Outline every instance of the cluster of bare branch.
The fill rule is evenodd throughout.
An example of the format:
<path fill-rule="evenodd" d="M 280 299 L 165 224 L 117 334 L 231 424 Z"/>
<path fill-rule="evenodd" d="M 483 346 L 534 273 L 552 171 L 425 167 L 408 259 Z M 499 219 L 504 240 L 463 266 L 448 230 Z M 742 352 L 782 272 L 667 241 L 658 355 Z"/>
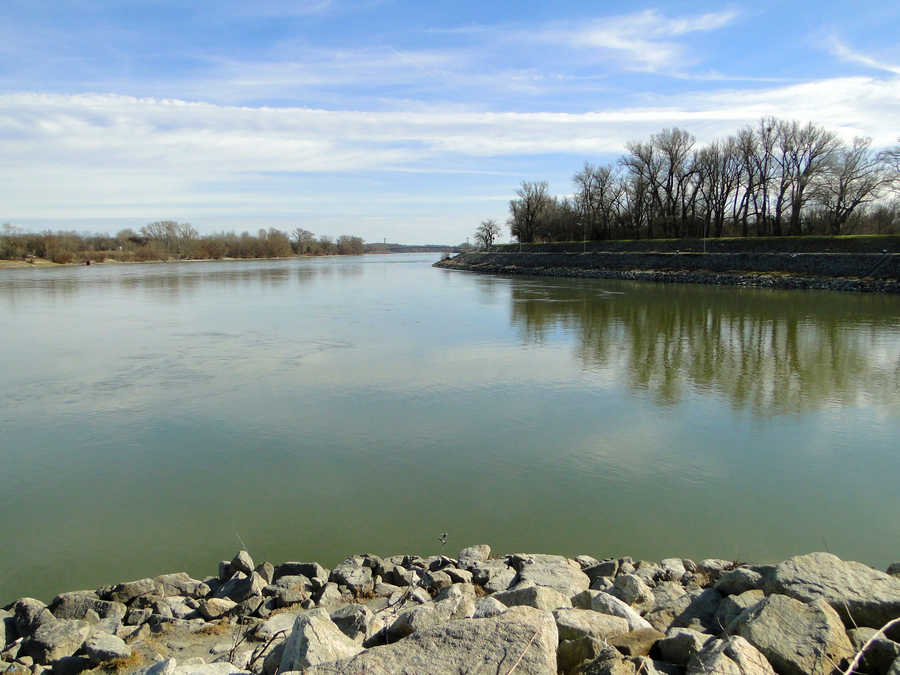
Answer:
<path fill-rule="evenodd" d="M 547 182 L 523 182 L 511 204 L 508 223 L 512 235 L 522 242 L 651 237 L 676 238 L 733 235 L 781 236 L 817 233 L 838 235 L 856 228 L 853 218 L 863 213 L 864 207 L 885 197 L 900 184 L 900 147 L 875 154 L 868 138 L 857 138 L 848 144 L 823 127 L 767 117 L 727 138 L 698 148 L 693 134 L 679 128 L 665 129 L 645 141 L 629 142 L 626 153 L 614 164 L 596 167 L 587 162 L 574 176 L 574 197 L 561 199 L 551 196 Z M 882 213 L 870 228 L 880 232 L 896 229 L 897 205 L 881 204 L 891 211 L 887 218 Z"/>

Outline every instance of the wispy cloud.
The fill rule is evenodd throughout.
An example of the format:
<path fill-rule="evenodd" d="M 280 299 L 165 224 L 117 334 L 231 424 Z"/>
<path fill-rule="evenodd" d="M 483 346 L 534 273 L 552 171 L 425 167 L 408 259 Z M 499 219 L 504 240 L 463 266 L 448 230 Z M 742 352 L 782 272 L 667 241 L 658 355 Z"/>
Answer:
<path fill-rule="evenodd" d="M 676 39 L 691 33 L 714 31 L 729 25 L 738 17 L 738 13 L 733 10 L 703 14 L 691 17 L 666 17 L 655 10 L 598 19 L 581 27 L 570 25 L 549 27 L 538 34 L 539 39 L 570 47 L 582 49 L 598 50 L 606 55 L 619 55 L 625 67 L 644 71 L 679 70 L 687 59 L 687 51 L 684 45 Z"/>
<path fill-rule="evenodd" d="M 831 53 L 841 59 L 848 62 L 864 65 L 874 69 L 889 72 L 895 74 L 900 75 L 900 65 L 895 65 L 881 61 L 854 50 L 847 46 L 838 39 L 833 37 L 830 44 Z"/>

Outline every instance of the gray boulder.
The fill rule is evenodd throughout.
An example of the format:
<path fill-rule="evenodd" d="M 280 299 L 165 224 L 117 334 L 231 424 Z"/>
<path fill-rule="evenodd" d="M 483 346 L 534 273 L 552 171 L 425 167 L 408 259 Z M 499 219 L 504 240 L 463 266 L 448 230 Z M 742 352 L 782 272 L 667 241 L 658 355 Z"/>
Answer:
<path fill-rule="evenodd" d="M 679 665 L 686 665 L 692 656 L 700 652 L 711 636 L 687 628 L 675 627 L 668 630 L 664 638 L 657 641 L 656 648 L 662 660 Z"/>
<path fill-rule="evenodd" d="M 246 550 L 240 550 L 230 562 L 230 567 L 232 572 L 240 572 L 248 576 L 255 571 L 255 567 L 253 559 Z"/>
<path fill-rule="evenodd" d="M 220 586 L 213 595 L 217 598 L 226 598 L 238 603 L 242 602 L 254 596 L 261 596 L 263 589 L 267 585 L 265 579 L 256 572 L 251 572 L 250 576 L 242 572 L 235 572 L 230 579 Z"/>
<path fill-rule="evenodd" d="M 560 640 L 575 640 L 585 636 L 598 640 L 605 640 L 613 636 L 629 632 L 629 622 L 624 618 L 582 609 L 555 609 L 553 614 L 557 627 Z"/>
<path fill-rule="evenodd" d="M 786 596 L 775 594 L 769 596 L 756 605 L 744 611 L 732 624 L 732 628 L 761 652 L 775 669 L 783 675 L 828 675 L 845 659 L 852 658 L 854 651 L 838 615 L 822 598 L 809 603 L 804 603 Z"/>
<path fill-rule="evenodd" d="M 284 562 L 274 567 L 274 575 L 273 580 L 276 581 L 282 576 L 295 575 L 301 575 L 309 579 L 316 578 L 320 578 L 327 579 L 329 575 L 329 570 L 316 562 Z"/>
<path fill-rule="evenodd" d="M 162 594 L 157 582 L 151 578 L 145 578 L 122 583 L 109 587 L 103 589 L 99 589 L 98 594 L 102 599 L 127 604 L 139 597 L 152 598 L 160 598 Z"/>
<path fill-rule="evenodd" d="M 16 634 L 15 627 L 15 620 L 13 614 L 2 609 L 0 609 L 0 651 L 3 651 L 8 643 L 14 639 Z"/>
<path fill-rule="evenodd" d="M 192 578 L 187 573 L 181 572 L 161 575 L 155 578 L 155 581 L 162 594 L 167 597 L 172 596 L 180 596 L 191 597 L 197 599 L 207 596 L 210 592 L 210 588 L 206 583 Z"/>
<path fill-rule="evenodd" d="M 725 572 L 720 575 L 714 586 L 715 589 L 723 595 L 730 595 L 741 594 L 749 590 L 761 589 L 764 581 L 762 574 L 755 570 L 746 566 L 742 566 Z"/>
<path fill-rule="evenodd" d="M 611 592 L 614 595 L 630 606 L 636 606 L 649 605 L 654 599 L 652 591 L 642 578 L 636 574 L 627 574 L 616 577 Z"/>
<path fill-rule="evenodd" d="M 234 611 L 238 604 L 232 600 L 225 598 L 205 598 L 199 602 L 199 612 L 207 622 L 218 619 Z"/>
<path fill-rule="evenodd" d="M 660 561 L 660 566 L 668 580 L 678 582 L 683 578 L 687 571 L 682 559 L 678 558 L 667 558 Z"/>
<path fill-rule="evenodd" d="M 44 603 L 34 598 L 25 597 L 16 600 L 12 607 L 16 631 L 19 636 L 27 636 L 33 633 L 39 626 L 56 621 L 56 619 Z"/>
<path fill-rule="evenodd" d="M 38 664 L 48 664 L 63 658 L 71 656 L 79 650 L 91 632 L 90 624 L 81 620 L 58 620 L 40 625 L 29 640 L 23 645 L 22 650 L 27 655 L 32 657 Z"/>
<path fill-rule="evenodd" d="M 355 641 L 360 642 L 369 637 L 375 617 L 371 610 L 364 605 L 356 604 L 349 604 L 330 613 L 331 620 L 346 636 Z"/>
<path fill-rule="evenodd" d="M 50 611 L 59 619 L 85 619 L 89 611 L 93 611 L 101 618 L 108 618 L 123 619 L 127 611 L 127 607 L 123 603 L 100 600 L 96 593 L 92 591 L 77 591 L 59 594 L 55 597 L 49 606 Z"/>
<path fill-rule="evenodd" d="M 609 615 L 616 616 L 626 619 L 630 630 L 635 630 L 652 627 L 650 623 L 643 618 L 632 608 L 621 600 L 603 591 L 588 590 L 576 596 L 576 603 L 578 607 Z"/>
<path fill-rule="evenodd" d="M 739 636 L 730 636 L 724 639 L 711 640 L 703 650 L 691 657 L 686 670 L 686 675 L 708 675 L 713 672 L 719 675 L 775 675 L 775 671 L 765 657 L 745 639 Z"/>
<path fill-rule="evenodd" d="M 674 598 L 654 608 L 645 615 L 646 620 L 656 628 L 665 631 L 671 626 L 691 628 L 700 632 L 717 633 L 722 631 L 716 619 L 716 613 L 722 600 L 721 594 L 713 588 L 693 590 L 686 595 Z"/>
<path fill-rule="evenodd" d="M 557 649 L 557 670 L 564 675 L 576 675 L 582 672 L 584 663 L 603 657 L 612 659 L 620 657 L 615 649 L 603 641 L 588 637 L 583 637 L 575 639 L 561 639 Z"/>
<path fill-rule="evenodd" d="M 463 569 L 469 569 L 474 563 L 485 562 L 490 558 L 491 546 L 483 544 L 468 547 L 461 550 L 458 556 L 458 566 Z"/>
<path fill-rule="evenodd" d="M 900 577 L 900 562 L 894 562 L 887 567 L 886 572 L 888 574 L 896 577 Z"/>
<path fill-rule="evenodd" d="M 346 636 L 331 620 L 326 609 L 312 609 L 297 616 L 291 633 L 284 645 L 279 671 L 303 670 L 319 664 L 349 659 L 363 650 L 361 646 Z"/>
<path fill-rule="evenodd" d="M 715 612 L 715 632 L 727 631 L 730 624 L 746 609 L 755 605 L 764 599 L 765 595 L 763 591 L 759 590 L 749 590 L 737 595 L 731 595 L 724 597 Z"/>
<path fill-rule="evenodd" d="M 490 597 L 479 598 L 476 602 L 473 617 L 477 619 L 482 618 L 487 618 L 499 615 L 507 611 L 507 607 L 494 597 Z"/>
<path fill-rule="evenodd" d="M 515 606 L 527 606 L 546 611 L 550 611 L 559 608 L 572 608 L 570 597 L 550 587 L 536 585 L 530 581 L 519 584 L 511 589 L 495 593 L 491 596 L 508 607 Z"/>
<path fill-rule="evenodd" d="M 465 569 L 461 569 L 454 567 L 447 567 L 442 570 L 450 579 L 452 583 L 458 583 L 471 584 L 473 581 L 473 574 L 469 571 Z"/>
<path fill-rule="evenodd" d="M 514 607 L 499 616 L 490 618 L 454 620 L 429 629 L 417 632 L 394 644 L 369 649 L 349 660 L 310 668 L 306 674 L 357 675 L 376 673 L 429 673 L 433 675 L 456 675 L 463 673 L 482 675 L 510 672 L 515 664 L 515 675 L 556 673 L 558 636 L 555 622 L 550 614 L 528 607 Z"/>
<path fill-rule="evenodd" d="M 292 630 L 296 615 L 289 613 L 282 613 L 273 615 L 265 621 L 257 625 L 254 632 L 255 639 L 260 641 L 265 642 L 273 638 L 281 632 L 285 638 Z"/>
<path fill-rule="evenodd" d="M 486 561 L 474 562 L 468 565 L 467 569 L 473 573 L 473 582 L 483 586 L 488 593 L 492 593 L 508 589 L 516 578 L 517 573 L 515 569 L 502 560 L 488 560 Z"/>
<path fill-rule="evenodd" d="M 132 648 L 126 644 L 122 639 L 113 635 L 105 633 L 94 633 L 84 644 L 84 652 L 93 664 L 120 659 L 125 659 L 131 656 L 132 652 Z"/>
<path fill-rule="evenodd" d="M 583 571 L 586 569 L 593 567 L 599 564 L 600 561 L 592 556 L 586 555 L 577 555 L 574 559 L 579 565 Z"/>
<path fill-rule="evenodd" d="M 897 658 L 891 665 L 886 674 L 887 675 L 900 675 L 900 658 Z"/>
<path fill-rule="evenodd" d="M 767 581 L 766 593 L 776 593 L 788 596 L 804 602 L 821 599 L 828 603 L 841 617 L 845 625 L 879 628 L 892 619 L 900 616 L 900 579 L 857 562 L 844 561 L 829 553 L 813 553 L 795 557 L 776 565 L 772 579 Z"/>
<path fill-rule="evenodd" d="M 524 582 L 532 582 L 536 585 L 551 588 L 570 598 L 575 595 L 589 588 L 591 580 L 582 570 L 580 565 L 575 561 L 561 556 L 537 554 L 526 556 L 511 556 L 511 563 L 518 573 L 516 584 Z"/>
<path fill-rule="evenodd" d="M 599 577 L 615 577 L 619 568 L 619 561 L 616 559 L 609 559 L 600 562 L 593 566 L 583 570 L 592 582 Z"/>
<path fill-rule="evenodd" d="M 354 556 L 346 559 L 333 569 L 329 577 L 330 581 L 347 587 L 355 597 L 372 593 L 374 589 L 374 579 L 371 568 L 364 565 L 364 559 L 360 556 Z"/>

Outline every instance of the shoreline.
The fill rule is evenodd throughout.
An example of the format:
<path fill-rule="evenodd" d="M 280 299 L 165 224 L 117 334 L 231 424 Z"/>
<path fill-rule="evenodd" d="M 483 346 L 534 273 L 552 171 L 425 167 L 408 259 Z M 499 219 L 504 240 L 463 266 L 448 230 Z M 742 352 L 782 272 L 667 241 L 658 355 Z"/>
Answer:
<path fill-rule="evenodd" d="M 508 253 L 481 252 L 460 254 L 433 264 L 436 268 L 502 275 L 527 275 L 547 277 L 612 279 L 669 283 L 682 283 L 795 290 L 799 289 L 896 294 L 900 292 L 900 254 L 762 253 L 584 253 Z"/>
<path fill-rule="evenodd" d="M 218 573 L 199 580 L 181 572 L 109 585 L 93 590 L 60 593 L 49 604 L 23 597 L 0 610 L 0 671 L 27 673 L 109 672 L 180 675 L 307 673 L 473 672 L 532 673 L 829 673 L 858 659 L 867 673 L 895 674 L 900 667 L 900 565 L 895 562 L 884 572 L 825 553 L 802 554 L 776 564 L 751 564 L 728 560 L 669 558 L 656 562 L 610 557 L 517 554 L 493 556 L 489 545 L 469 546 L 455 555 L 352 555 L 330 570 L 315 562 L 256 563 L 246 550 L 218 564 Z"/>
<path fill-rule="evenodd" d="M 195 258 L 139 261 L 135 260 L 125 260 L 105 259 L 101 262 L 93 261 L 88 265 L 84 262 L 57 263 L 44 259 L 36 259 L 34 263 L 18 260 L 0 259 L 0 269 L 57 268 L 120 265 L 160 264 L 224 262 L 260 261 L 357 257 L 371 255 L 398 255 L 394 252 L 387 251 L 385 252 L 367 252 L 356 255 L 333 254 L 311 255 L 301 255 L 277 257 L 249 258 L 226 257 L 220 258 Z"/>

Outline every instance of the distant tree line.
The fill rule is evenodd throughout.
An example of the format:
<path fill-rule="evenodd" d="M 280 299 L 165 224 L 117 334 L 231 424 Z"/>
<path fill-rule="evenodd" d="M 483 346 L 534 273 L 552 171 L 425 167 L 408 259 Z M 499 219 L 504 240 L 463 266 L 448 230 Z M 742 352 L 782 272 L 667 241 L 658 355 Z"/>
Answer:
<path fill-rule="evenodd" d="M 326 235 L 318 236 L 299 227 L 288 233 L 273 228 L 258 230 L 257 234 L 228 232 L 200 235 L 191 224 L 172 221 L 157 221 L 144 226 L 137 233 L 132 229 L 124 229 L 114 236 L 101 234 L 80 234 L 75 232 L 49 231 L 38 233 L 23 232 L 7 224 L 0 231 L 0 259 L 12 259 L 43 258 L 59 263 L 87 260 L 145 261 L 179 259 L 271 258 L 299 255 L 361 255 L 364 251 L 364 243 L 361 237 L 343 235 L 334 240 Z"/>
<path fill-rule="evenodd" d="M 654 238 L 674 238 L 866 233 L 887 234 L 900 232 L 900 146 L 876 154 L 868 138 L 857 138 L 846 144 L 824 127 L 767 117 L 727 138 L 699 147 L 693 134 L 678 128 L 664 129 L 647 140 L 628 142 L 625 153 L 615 162 L 601 167 L 587 163 L 573 176 L 573 196 L 560 199 L 550 194 L 548 182 L 523 182 L 509 206 L 508 227 L 519 242 Z M 488 247 L 500 233 L 493 221 L 483 221 L 474 235 L 479 246 Z"/>

